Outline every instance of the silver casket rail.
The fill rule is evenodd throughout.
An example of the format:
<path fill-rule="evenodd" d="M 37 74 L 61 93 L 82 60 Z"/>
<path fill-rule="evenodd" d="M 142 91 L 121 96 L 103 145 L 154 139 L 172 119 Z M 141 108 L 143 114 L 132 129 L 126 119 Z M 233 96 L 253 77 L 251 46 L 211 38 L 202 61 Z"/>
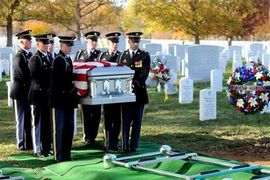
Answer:
<path fill-rule="evenodd" d="M 132 90 L 132 79 L 135 71 L 126 66 L 113 66 L 111 67 L 101 67 L 92 69 L 87 72 L 88 80 L 88 95 L 80 98 L 79 103 L 82 104 L 92 105 L 107 104 L 119 103 L 130 102 L 135 102 L 136 98 Z"/>

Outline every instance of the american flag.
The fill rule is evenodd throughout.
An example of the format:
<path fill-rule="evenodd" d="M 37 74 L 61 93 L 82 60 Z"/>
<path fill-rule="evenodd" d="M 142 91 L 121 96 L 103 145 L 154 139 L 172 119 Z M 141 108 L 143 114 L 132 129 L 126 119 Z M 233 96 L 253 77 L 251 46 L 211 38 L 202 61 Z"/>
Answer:
<path fill-rule="evenodd" d="M 75 76 L 75 87 L 76 87 L 78 91 L 78 95 L 82 97 L 88 95 L 88 80 L 87 71 L 91 70 L 95 68 L 105 67 L 116 66 L 119 64 L 111 62 L 103 61 L 99 61 L 97 62 L 73 62 L 73 72 Z"/>

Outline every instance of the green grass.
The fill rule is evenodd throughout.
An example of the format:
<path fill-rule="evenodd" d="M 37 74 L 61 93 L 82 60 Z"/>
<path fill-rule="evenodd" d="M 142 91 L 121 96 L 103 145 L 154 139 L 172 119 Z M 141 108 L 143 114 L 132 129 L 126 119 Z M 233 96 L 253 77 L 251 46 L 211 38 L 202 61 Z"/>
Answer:
<path fill-rule="evenodd" d="M 245 115 L 235 110 L 228 103 L 226 95 L 226 82 L 230 74 L 229 69 L 224 76 L 224 91 L 217 94 L 217 119 L 203 122 L 199 121 L 199 90 L 210 87 L 210 83 L 202 83 L 194 84 L 194 100 L 192 104 L 182 105 L 178 103 L 178 95 L 169 96 L 169 100 L 164 103 L 164 95 L 158 92 L 154 89 L 148 89 L 150 102 L 145 109 L 142 128 L 141 140 L 151 143 L 167 144 L 176 149 L 186 149 L 194 151 L 221 151 L 228 150 L 232 151 L 237 148 L 258 144 L 265 148 L 267 143 L 270 142 L 268 138 L 270 134 L 270 128 L 269 114 Z M 16 150 L 15 143 L 15 123 L 13 109 L 7 106 L 7 91 L 6 82 L 9 79 L 5 76 L 4 81 L 0 82 L 0 161 L 9 161 L 8 156 L 12 154 L 21 153 Z M 78 134 L 74 138 L 74 147 L 78 147 L 83 145 L 81 139 L 82 135 L 80 122 L 78 122 Z M 100 128 L 99 139 L 101 141 L 103 137 L 102 132 L 102 128 Z"/>

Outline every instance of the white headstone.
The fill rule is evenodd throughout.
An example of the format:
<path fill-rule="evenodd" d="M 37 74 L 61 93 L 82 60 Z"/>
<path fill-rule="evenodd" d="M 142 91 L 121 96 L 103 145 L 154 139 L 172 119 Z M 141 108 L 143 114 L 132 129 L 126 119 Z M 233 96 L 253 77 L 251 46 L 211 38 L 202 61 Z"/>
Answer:
<path fill-rule="evenodd" d="M 191 46 L 187 47 L 187 53 L 185 61 L 186 68 L 185 72 L 185 76 L 191 79 L 195 82 L 206 82 L 210 81 L 210 71 L 213 69 L 218 69 L 219 67 L 220 48 L 219 46 L 201 45 L 194 45 L 196 46 Z"/>
<path fill-rule="evenodd" d="M 233 58 L 234 51 L 236 51 L 240 54 L 239 55 L 241 59 L 243 55 L 242 52 L 242 46 L 231 46 L 227 49 L 229 49 L 229 58 Z"/>
<path fill-rule="evenodd" d="M 216 119 L 216 92 L 215 90 L 207 89 L 202 89 L 204 90 L 200 90 L 200 112 L 199 119 L 202 121 Z"/>
<path fill-rule="evenodd" d="M 234 72 L 235 69 L 239 67 L 242 67 L 242 62 L 240 54 L 238 51 L 234 51 L 233 54 L 233 58 L 232 71 Z"/>
<path fill-rule="evenodd" d="M 226 70 L 227 61 L 224 57 L 220 57 L 219 62 L 219 68 L 223 74 Z"/>
<path fill-rule="evenodd" d="M 8 98 L 7 96 L 8 102 L 8 107 L 13 107 L 13 101 L 10 97 L 11 88 L 13 83 L 12 81 L 7 81 L 6 83 L 8 92 L 7 90 L 7 92 Z"/>
<path fill-rule="evenodd" d="M 152 79 L 149 73 L 147 80 L 146 81 L 146 86 L 152 88 L 158 87 L 157 86 L 157 81 Z"/>
<path fill-rule="evenodd" d="M 176 73 L 172 73 L 171 76 L 171 78 L 165 83 L 165 87 L 164 88 L 165 94 L 170 95 L 177 94 L 176 81 L 177 83 L 177 75 Z"/>
<path fill-rule="evenodd" d="M 10 54 L 9 62 L 10 66 L 9 69 L 10 67 L 10 80 L 13 81 L 14 79 L 13 75 L 14 77 L 13 70 L 13 54 Z"/>
<path fill-rule="evenodd" d="M 180 65 L 180 62 L 178 58 L 174 56 L 167 55 L 163 55 L 165 56 L 161 56 L 163 57 L 161 58 L 165 60 L 165 66 L 169 68 L 171 71 L 172 69 L 172 72 L 178 73 L 180 68 L 179 69 Z"/>
<path fill-rule="evenodd" d="M 186 62 L 185 59 L 182 59 L 181 64 L 181 75 L 184 76 L 185 76 L 185 71 L 187 70 L 186 66 Z"/>
<path fill-rule="evenodd" d="M 186 77 L 179 79 L 179 103 L 182 104 L 188 104 L 193 102 L 193 80 L 188 78 L 184 78 Z"/>
<path fill-rule="evenodd" d="M 182 59 L 186 58 L 185 57 L 186 50 L 188 46 L 188 45 L 172 44 L 168 44 L 169 49 L 169 53 L 170 55 L 180 57 Z"/>
<path fill-rule="evenodd" d="M 149 52 L 150 55 L 156 55 L 158 51 L 159 53 L 161 51 L 162 53 L 162 45 L 161 44 L 151 43 L 147 43 L 149 44 L 144 44 L 144 47 L 145 51 Z"/>
<path fill-rule="evenodd" d="M 265 53 L 263 53 L 262 58 L 262 65 L 266 66 L 264 67 L 269 67 L 270 63 L 270 55 Z"/>
<path fill-rule="evenodd" d="M 261 43 L 252 43 L 252 45 L 251 43 L 247 52 L 247 55 L 246 60 L 247 60 L 251 59 L 249 58 L 254 56 L 254 60 L 255 58 L 257 62 L 258 58 L 261 60 L 262 58 L 260 57 L 260 53 L 258 53 L 258 51 L 260 52 L 264 52 L 263 44 Z"/>
<path fill-rule="evenodd" d="M 221 71 L 222 70 L 217 69 L 213 69 L 212 71 L 211 69 L 211 89 L 212 89 L 218 92 L 222 92 L 222 87 L 223 75 Z"/>

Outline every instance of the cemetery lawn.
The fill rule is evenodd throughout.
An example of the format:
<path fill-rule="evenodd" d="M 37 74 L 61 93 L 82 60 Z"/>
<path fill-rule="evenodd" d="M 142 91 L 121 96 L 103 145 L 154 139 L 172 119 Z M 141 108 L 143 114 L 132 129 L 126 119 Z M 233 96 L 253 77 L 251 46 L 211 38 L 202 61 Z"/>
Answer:
<path fill-rule="evenodd" d="M 194 100 L 192 104 L 182 105 L 178 104 L 178 95 L 171 95 L 166 103 L 164 100 L 164 94 L 158 92 L 153 88 L 148 89 L 150 103 L 146 106 L 143 120 L 141 136 L 141 141 L 158 144 L 165 144 L 169 145 L 175 149 L 182 150 L 182 149 L 189 150 L 224 159 L 238 160 L 244 162 L 256 164 L 270 165 L 270 157 L 269 153 L 270 143 L 270 127 L 269 114 L 265 114 L 245 115 L 235 110 L 228 103 L 226 92 L 226 83 L 229 73 L 226 72 L 224 80 L 224 91 L 217 94 L 217 119 L 203 122 L 199 121 L 199 90 L 210 87 L 210 83 L 202 83 L 194 84 Z M 15 139 L 15 122 L 13 109 L 7 106 L 7 91 L 6 82 L 8 80 L 5 76 L 4 81 L 0 82 L 0 161 L 9 161 L 8 155 L 21 153 L 16 150 Z M 81 139 L 82 136 L 81 122 L 78 120 L 78 133 L 74 138 L 73 147 L 83 146 Z M 103 138 L 102 130 L 102 126 L 100 126 L 98 139 L 101 143 Z"/>

